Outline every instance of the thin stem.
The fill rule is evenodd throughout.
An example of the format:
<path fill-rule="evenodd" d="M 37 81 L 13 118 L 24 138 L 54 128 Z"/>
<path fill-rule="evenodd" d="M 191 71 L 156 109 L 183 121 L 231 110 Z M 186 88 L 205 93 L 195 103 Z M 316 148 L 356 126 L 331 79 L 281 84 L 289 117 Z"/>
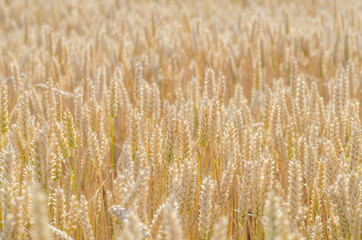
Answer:
<path fill-rule="evenodd" d="M 76 199 L 79 200 L 78 198 L 77 191 L 77 183 L 75 169 L 75 162 L 74 149 L 73 151 L 72 156 L 72 160 L 73 170 L 72 168 L 69 162 L 70 161 L 66 161 L 68 162 L 68 167 L 70 171 L 73 183 Z"/>
<path fill-rule="evenodd" d="M 111 162 L 112 170 L 114 170 L 114 118 L 111 118 Z"/>
<path fill-rule="evenodd" d="M 261 229 L 259 221 L 259 219 L 256 224 L 256 226 L 257 238 L 255 239 L 259 240 L 260 238 Z"/>
<path fill-rule="evenodd" d="M 202 184 L 202 152 L 200 152 L 199 165 L 199 176 L 200 182 L 199 180 L 200 184 L 200 188 Z"/>
<path fill-rule="evenodd" d="M 165 202 L 168 197 L 168 190 L 169 192 L 168 185 L 168 164 L 167 164 L 165 176 L 165 186 L 166 192 L 164 201 L 165 199 Z"/>

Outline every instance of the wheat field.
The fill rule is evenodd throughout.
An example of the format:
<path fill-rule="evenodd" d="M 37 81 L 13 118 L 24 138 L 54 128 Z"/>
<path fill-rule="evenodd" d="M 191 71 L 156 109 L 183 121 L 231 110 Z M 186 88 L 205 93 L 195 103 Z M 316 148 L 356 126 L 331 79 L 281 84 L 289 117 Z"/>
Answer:
<path fill-rule="evenodd" d="M 354 0 L 275 1 L 231 0 L 159 0 L 0 0 L 0 239 L 77 240 L 201 239 L 226 240 L 344 239 L 351 240 L 362 239 L 362 25 L 362 1 Z"/>

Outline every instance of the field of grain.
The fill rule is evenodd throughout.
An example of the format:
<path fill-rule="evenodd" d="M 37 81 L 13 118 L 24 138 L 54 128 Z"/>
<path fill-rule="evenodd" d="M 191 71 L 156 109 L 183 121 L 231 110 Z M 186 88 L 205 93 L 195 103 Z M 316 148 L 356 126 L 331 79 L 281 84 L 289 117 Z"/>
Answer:
<path fill-rule="evenodd" d="M 354 0 L 275 1 L 231 0 L 158 0 L 0 0 L 0 239 L 39 240 L 64 239 L 114 240 L 165 239 L 238 240 L 333 239 L 362 240 L 362 1 Z"/>

